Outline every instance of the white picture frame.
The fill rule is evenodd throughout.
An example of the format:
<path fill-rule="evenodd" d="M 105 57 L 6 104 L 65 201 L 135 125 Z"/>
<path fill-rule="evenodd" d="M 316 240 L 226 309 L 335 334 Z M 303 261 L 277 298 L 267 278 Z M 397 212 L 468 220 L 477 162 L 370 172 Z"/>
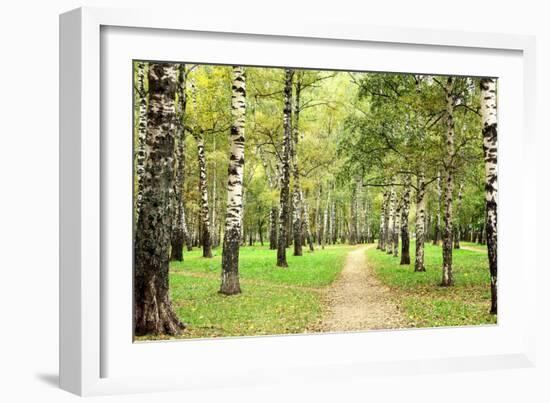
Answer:
<path fill-rule="evenodd" d="M 509 76 L 510 93 L 516 95 L 509 105 L 503 102 L 503 111 L 522 106 L 514 118 L 504 119 L 503 141 L 499 145 L 499 162 L 503 178 L 501 198 L 518 216 L 506 218 L 499 206 L 499 225 L 519 231 L 520 250 L 527 251 L 527 234 L 535 232 L 535 213 L 526 207 L 527 193 L 507 190 L 506 183 L 519 180 L 526 190 L 535 188 L 535 175 L 521 175 L 530 170 L 533 163 L 535 68 L 535 41 L 529 36 L 375 27 L 311 21 L 292 26 L 266 21 L 250 22 L 182 15 L 165 11 L 82 8 L 60 15 L 60 386 L 78 395 L 89 395 L 228 386 L 240 386 L 277 382 L 293 382 L 311 379 L 335 380 L 383 373 L 390 374 L 525 367 L 533 365 L 535 357 L 535 284 L 524 280 L 537 275 L 534 255 L 524 253 L 514 256 L 505 252 L 506 236 L 499 238 L 499 276 L 501 301 L 498 326 L 297 336 L 241 338 L 134 344 L 126 336 L 127 326 L 118 329 L 108 317 L 117 302 L 108 296 L 124 277 L 111 277 L 105 231 L 123 224 L 111 213 L 105 222 L 105 211 L 112 211 L 113 188 L 109 183 L 111 153 L 124 148 L 124 142 L 113 142 L 114 136 L 105 137 L 122 118 L 111 119 L 104 105 L 126 109 L 126 117 L 131 116 L 131 104 L 113 103 L 111 91 L 132 98 L 116 75 L 107 87 L 101 74 L 111 74 L 110 64 L 101 58 L 143 58 L 178 61 L 159 48 L 156 53 L 131 55 L 135 48 L 124 45 L 127 36 L 156 33 L 166 41 L 177 41 L 192 32 L 193 38 L 210 37 L 212 41 L 251 40 L 258 44 L 270 44 L 273 50 L 248 55 L 245 62 L 252 64 L 270 63 L 269 55 L 281 47 L 307 49 L 317 43 L 337 53 L 339 48 L 356 47 L 361 50 L 390 48 L 398 52 L 425 52 L 430 60 L 436 60 L 432 52 L 443 52 L 456 59 L 454 74 L 468 71 L 467 62 L 461 64 L 462 52 L 490 58 L 510 54 L 510 73 L 502 66 L 480 66 L 478 71 L 488 75 L 496 68 Z M 320 66 L 313 51 L 304 56 L 294 49 L 294 57 L 303 57 L 299 64 L 335 68 L 339 66 Z M 147 365 L 165 363 L 163 372 L 156 374 L 137 368 L 134 359 Z M 345 347 L 362 343 L 375 349 L 365 348 L 364 355 L 354 356 Z M 219 61 L 207 57 L 209 44 L 195 52 L 205 63 Z M 422 347 L 428 338 L 432 344 L 453 346 L 446 351 Z M 405 67 L 412 71 L 423 68 L 411 59 Z M 408 345 L 416 343 L 420 348 L 416 355 L 408 353 Z M 507 295 L 522 300 L 515 306 L 507 305 Z M 243 63 L 243 53 L 237 61 L 226 55 L 225 62 Z M 507 264 L 522 268 L 518 272 L 506 271 Z M 190 360 L 196 360 L 192 371 L 186 370 Z M 224 366 L 219 358 L 232 361 L 232 366 Z M 342 68 L 353 66 L 350 56 Z M 188 361 L 178 365 L 180 355 Z M 105 33 L 115 35 L 106 42 Z M 129 307 L 122 302 L 120 313 Z M 506 169 L 513 163 L 517 170 Z"/>

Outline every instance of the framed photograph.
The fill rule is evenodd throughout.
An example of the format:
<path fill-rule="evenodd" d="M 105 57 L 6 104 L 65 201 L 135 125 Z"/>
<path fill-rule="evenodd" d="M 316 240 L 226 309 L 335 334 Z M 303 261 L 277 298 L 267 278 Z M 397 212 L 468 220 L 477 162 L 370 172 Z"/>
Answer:
<path fill-rule="evenodd" d="M 534 285 L 535 261 L 529 250 L 529 234 L 534 232 L 534 212 L 528 207 L 532 165 L 534 70 L 534 39 L 526 36 L 372 27 L 310 21 L 298 26 L 185 17 L 167 12 L 81 8 L 60 16 L 60 382 L 63 389 L 82 395 L 250 385 L 301 380 L 331 380 L 368 375 L 527 367 L 534 363 Z"/>

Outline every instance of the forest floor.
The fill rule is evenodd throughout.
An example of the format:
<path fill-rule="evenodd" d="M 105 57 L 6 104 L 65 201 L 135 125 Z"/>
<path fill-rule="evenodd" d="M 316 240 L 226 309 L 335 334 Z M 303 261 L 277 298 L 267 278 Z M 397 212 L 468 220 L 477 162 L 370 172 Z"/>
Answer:
<path fill-rule="evenodd" d="M 373 269 L 367 262 L 365 251 L 374 245 L 360 247 L 350 252 L 347 256 L 345 264 L 340 276 L 326 293 L 325 300 L 327 310 L 321 322 L 313 326 L 311 330 L 315 331 L 332 332 L 398 328 L 409 327 L 406 317 L 396 305 L 391 297 L 391 291 L 377 279 Z"/>
<path fill-rule="evenodd" d="M 196 248 L 191 252 L 184 251 L 185 261 L 170 263 L 170 293 L 173 306 L 187 328 L 178 338 L 199 338 L 353 331 L 402 328 L 491 324 L 496 322 L 496 317 L 488 313 L 490 302 L 490 283 L 485 246 L 465 243 L 460 250 L 453 250 L 453 270 L 456 284 L 452 287 L 440 287 L 442 255 L 441 245 L 425 244 L 426 273 L 413 273 L 415 244 L 410 245 L 412 265 L 399 265 L 400 259 L 376 249 L 373 245 L 329 245 L 312 253 L 304 249 L 303 256 L 293 256 L 291 247 L 287 251 L 288 268 L 284 269 L 276 266 L 276 251 L 260 245 L 240 247 L 240 280 L 242 293 L 235 296 L 226 296 L 219 294 L 221 262 L 221 248 L 214 248 L 212 260 L 203 258 L 200 249 Z M 164 339 L 169 337 L 144 336 L 138 340 Z"/>
<path fill-rule="evenodd" d="M 450 287 L 441 287 L 442 250 L 440 245 L 425 244 L 425 272 L 414 273 L 414 258 L 415 244 L 413 240 L 410 245 L 411 257 L 411 265 L 400 265 L 398 258 L 374 248 L 367 249 L 366 253 L 368 262 L 373 268 L 377 278 L 391 290 L 390 295 L 393 301 L 403 309 L 412 327 L 463 326 L 490 324 L 496 323 L 497 317 L 488 313 L 490 306 L 490 279 L 485 246 L 466 243 L 457 250 L 453 250 L 453 267 L 454 285 Z"/>

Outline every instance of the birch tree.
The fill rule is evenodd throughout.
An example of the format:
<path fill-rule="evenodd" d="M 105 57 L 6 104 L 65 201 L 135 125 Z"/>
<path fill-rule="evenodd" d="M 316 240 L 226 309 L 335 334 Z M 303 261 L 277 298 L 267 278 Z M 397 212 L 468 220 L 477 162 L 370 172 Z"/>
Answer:
<path fill-rule="evenodd" d="M 136 335 L 152 334 L 157 335 L 163 334 L 174 335 L 178 334 L 186 327 L 180 321 L 172 307 L 169 296 L 169 253 L 172 224 L 171 207 L 172 203 L 174 154 L 176 112 L 175 107 L 176 80 L 177 70 L 175 64 L 151 63 L 149 67 L 149 109 L 147 115 L 146 143 L 148 151 L 144 164 L 143 189 L 140 214 L 137 223 L 135 243 L 134 304 L 134 323 Z"/>
<path fill-rule="evenodd" d="M 410 203 L 411 175 L 407 174 L 405 178 L 405 184 L 403 192 L 402 208 L 401 213 L 401 237 L 402 241 L 401 246 L 401 256 L 400 265 L 410 265 L 410 253 L 409 230 L 408 223 L 409 219 Z"/>
<path fill-rule="evenodd" d="M 415 230 L 416 246 L 415 265 L 414 272 L 425 272 L 424 257 L 425 225 L 425 203 L 426 187 L 424 175 L 421 173 L 417 176 L 416 197 L 416 219 Z"/>
<path fill-rule="evenodd" d="M 283 115 L 283 125 L 284 131 L 282 155 L 280 202 L 279 231 L 278 241 L 277 266 L 282 267 L 288 267 L 286 256 L 286 248 L 288 240 L 287 228 L 287 224 L 289 213 L 289 191 L 290 169 L 290 152 L 292 137 L 292 84 L 294 74 L 294 70 L 285 68 L 284 106 Z"/>
<path fill-rule="evenodd" d="M 184 207 L 185 171 L 185 113 L 187 97 L 186 96 L 186 69 L 185 64 L 178 65 L 178 76 L 176 89 L 177 97 L 177 118 L 178 122 L 176 130 L 175 178 L 174 183 L 174 220 L 171 239 L 171 260 L 183 261 L 183 247 L 184 243 L 188 238 L 186 220 Z"/>
<path fill-rule="evenodd" d="M 389 205 L 385 225 L 386 241 L 386 251 L 389 255 L 393 253 L 393 234 L 395 218 L 395 207 L 396 199 L 395 190 L 392 185 L 390 192 L 389 201 Z"/>
<path fill-rule="evenodd" d="M 483 78 L 480 83 L 481 91 L 481 113 L 484 157 L 485 167 L 485 191 L 486 217 L 485 221 L 489 266 L 491 278 L 491 307 L 490 311 L 493 315 L 497 313 L 497 207 L 498 185 L 497 181 L 498 177 L 497 162 L 497 112 L 496 89 L 496 81 L 492 78 Z"/>
<path fill-rule="evenodd" d="M 454 171 L 453 161 L 455 153 L 454 141 L 455 133 L 453 111 L 454 107 L 453 84 L 453 78 L 449 75 L 445 86 L 446 108 L 446 147 L 447 157 L 445 163 L 445 208 L 444 215 L 443 248 L 442 286 L 450 286 L 454 283 L 452 269 L 452 256 L 453 210 L 453 187 L 454 183 L 453 179 Z"/>
<path fill-rule="evenodd" d="M 203 257 L 208 258 L 212 258 L 212 239 L 210 231 L 210 219 L 207 176 L 207 166 L 205 152 L 204 137 L 203 130 L 198 130 L 200 131 L 194 135 L 197 143 L 199 171 L 199 185 L 201 208 L 201 240 L 203 252 Z"/>
<path fill-rule="evenodd" d="M 291 154 L 293 177 L 293 229 L 294 251 L 294 256 L 302 256 L 302 201 L 300 183 L 300 173 L 297 154 L 297 147 L 299 139 L 299 125 L 300 103 L 301 82 L 300 81 L 301 75 L 299 71 L 296 76 L 294 107 L 292 129 Z"/>
<path fill-rule="evenodd" d="M 147 94 L 145 86 L 146 74 L 146 63 L 142 61 L 137 63 L 137 88 L 139 109 L 138 110 L 138 137 L 136 157 L 137 192 L 137 195 L 134 202 L 135 204 L 136 217 L 135 222 L 137 222 L 142 199 L 143 197 L 143 179 L 145 166 L 146 150 L 147 117 Z"/>
<path fill-rule="evenodd" d="M 246 90 L 245 72 L 243 67 L 235 66 L 233 70 L 231 109 L 233 122 L 231 127 L 230 140 L 230 154 L 228 170 L 227 200 L 226 217 L 222 257 L 222 271 L 220 293 L 227 295 L 233 295 L 241 292 L 239 281 L 239 251 L 241 235 L 242 217 L 243 175 L 244 166 L 245 136 Z"/>

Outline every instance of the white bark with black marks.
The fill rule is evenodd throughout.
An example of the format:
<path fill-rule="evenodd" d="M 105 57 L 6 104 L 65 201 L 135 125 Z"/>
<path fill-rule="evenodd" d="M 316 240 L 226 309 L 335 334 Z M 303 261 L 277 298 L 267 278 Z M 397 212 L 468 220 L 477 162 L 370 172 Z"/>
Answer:
<path fill-rule="evenodd" d="M 284 106 L 283 115 L 283 125 L 284 131 L 282 155 L 282 166 L 280 200 L 279 232 L 278 241 L 277 266 L 282 267 L 288 267 L 286 256 L 286 248 L 288 240 L 287 226 L 289 215 L 289 207 L 290 202 L 289 197 L 290 167 L 290 155 L 292 144 L 292 83 L 294 74 L 294 70 L 285 68 Z"/>
<path fill-rule="evenodd" d="M 497 314 L 497 209 L 498 191 L 497 146 L 498 142 L 497 119 L 497 111 L 496 80 L 492 78 L 483 78 L 480 83 L 481 89 L 481 107 L 483 144 L 485 167 L 485 192 L 486 214 L 485 223 L 489 265 L 491 280 L 491 306 L 490 313 Z"/>
<path fill-rule="evenodd" d="M 146 73 L 146 63 L 141 61 L 137 63 L 137 82 L 138 104 L 138 138 L 136 154 L 137 194 L 134 201 L 136 214 L 135 222 L 137 223 L 137 221 L 143 196 L 143 179 L 145 167 L 146 151 L 147 116 L 147 95 L 145 87 Z"/>
<path fill-rule="evenodd" d="M 176 89 L 177 97 L 177 105 L 176 112 L 177 116 L 176 143 L 175 166 L 174 195 L 174 214 L 171 244 L 171 260 L 179 261 L 183 261 L 183 246 L 185 242 L 189 245 L 184 206 L 185 170 L 185 114 L 187 97 L 186 96 L 186 68 L 184 64 L 178 65 L 178 76 Z"/>
<path fill-rule="evenodd" d="M 393 256 L 398 258 L 399 248 L 399 234 L 401 226 L 400 222 L 401 216 L 402 200 L 397 196 L 398 201 L 396 203 L 395 213 L 394 214 L 392 231 L 393 235 L 392 244 L 393 242 Z"/>
<path fill-rule="evenodd" d="M 394 226 L 395 219 L 396 197 L 395 190 L 393 186 L 392 186 L 390 191 L 388 211 L 386 219 L 385 229 L 386 233 L 386 241 L 385 239 L 386 247 L 386 252 L 389 254 L 393 254 L 393 236 L 395 227 Z"/>
<path fill-rule="evenodd" d="M 297 149 L 299 138 L 299 125 L 300 103 L 300 98 L 301 86 L 299 77 L 301 73 L 297 73 L 297 78 L 295 88 L 295 95 L 293 116 L 291 150 L 291 156 L 293 172 L 293 230 L 294 252 L 294 256 L 303 256 L 302 245 L 302 223 L 303 221 L 302 212 L 303 214 L 301 187 L 300 182 L 300 173 L 297 153 Z"/>
<path fill-rule="evenodd" d="M 426 204 L 426 185 L 424 176 L 422 173 L 417 176 L 416 197 L 416 221 L 415 228 L 416 248 L 415 265 L 414 272 L 425 272 L 424 255 L 425 229 L 425 222 L 426 216 L 425 212 Z"/>
<path fill-rule="evenodd" d="M 312 235 L 310 227 L 309 212 L 309 207 L 307 201 L 307 197 L 304 196 L 303 190 L 300 195 L 303 214 L 303 219 L 302 224 L 303 230 L 310 252 L 314 252 L 314 247 L 313 242 Z"/>
<path fill-rule="evenodd" d="M 233 295 L 241 292 L 239 280 L 239 252 L 242 228 L 243 196 L 243 181 L 245 141 L 246 89 L 246 83 L 244 67 L 236 66 L 233 69 L 232 96 L 231 103 L 232 124 L 230 135 L 230 149 L 228 170 L 227 201 L 225 227 L 222 258 L 222 269 L 220 293 L 227 295 Z"/>
<path fill-rule="evenodd" d="M 410 202 L 411 177 L 409 173 L 405 178 L 405 185 L 403 190 L 402 201 L 401 217 L 400 221 L 401 225 L 401 256 L 400 265 L 410 265 L 410 250 L 409 231 L 408 222 L 409 220 Z"/>
<path fill-rule="evenodd" d="M 161 63 L 151 63 L 149 67 L 149 107 L 147 115 L 147 123 L 146 142 L 148 151 L 145 159 L 143 181 L 143 195 L 140 214 L 137 223 L 134 249 L 134 323 L 136 335 L 152 334 L 157 335 L 165 334 L 172 335 L 179 334 L 184 327 L 172 307 L 169 296 L 169 257 L 172 220 L 173 176 L 176 114 L 175 107 L 176 75 L 176 65 Z"/>
<path fill-rule="evenodd" d="M 442 198 L 441 174 L 441 173 L 438 171 L 437 182 L 437 195 L 438 199 L 436 215 L 436 220 L 435 224 L 434 233 L 433 245 L 438 245 L 440 240 L 441 232 L 441 220 Z"/>
<path fill-rule="evenodd" d="M 444 201 L 445 205 L 444 218 L 443 243 L 442 247 L 443 253 L 442 280 L 441 286 L 450 286 L 454 284 L 452 269 L 452 257 L 453 247 L 452 243 L 453 227 L 453 209 L 454 163 L 453 163 L 455 151 L 454 142 L 455 135 L 453 111 L 454 107 L 453 88 L 453 78 L 448 76 L 445 89 L 446 101 L 446 148 L 447 156 L 445 166 L 445 188 Z"/>

